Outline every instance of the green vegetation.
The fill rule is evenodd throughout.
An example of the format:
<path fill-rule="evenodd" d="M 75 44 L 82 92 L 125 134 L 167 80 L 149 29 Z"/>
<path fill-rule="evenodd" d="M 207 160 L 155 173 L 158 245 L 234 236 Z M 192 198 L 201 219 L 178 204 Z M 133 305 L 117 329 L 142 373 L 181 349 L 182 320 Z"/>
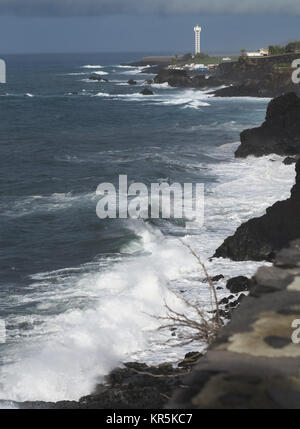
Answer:
<path fill-rule="evenodd" d="M 279 45 L 270 45 L 269 48 L 269 54 L 272 55 L 278 55 L 286 53 L 285 51 L 285 47 L 283 47 Z"/>
<path fill-rule="evenodd" d="M 288 43 L 288 44 L 284 46 L 276 45 L 270 45 L 269 47 L 269 51 L 270 55 L 279 55 L 289 53 L 295 53 L 298 51 L 300 51 L 300 41 L 296 41 L 294 42 Z"/>
<path fill-rule="evenodd" d="M 190 64 L 195 63 L 206 65 L 215 64 L 219 64 L 223 62 L 223 60 L 224 56 L 209 56 L 208 54 L 204 53 L 200 53 L 194 56 L 190 53 L 185 53 L 182 57 L 178 57 L 174 59 L 173 64 L 175 64 L 179 66 L 186 64 Z M 235 57 L 231 56 L 230 55 L 231 61 L 237 61 L 239 57 Z"/>
<path fill-rule="evenodd" d="M 183 55 L 182 59 L 187 62 L 191 62 L 193 57 L 191 53 L 186 53 L 188 54 Z"/>
<path fill-rule="evenodd" d="M 209 55 L 208 55 L 204 53 L 199 53 L 195 55 L 193 59 L 196 62 L 202 61 L 208 58 L 210 58 Z"/>
<path fill-rule="evenodd" d="M 291 63 L 281 63 L 277 64 L 275 64 L 274 63 L 273 68 L 291 68 Z"/>
<path fill-rule="evenodd" d="M 285 49 L 287 53 L 293 53 L 297 51 L 300 51 L 300 41 L 295 41 L 297 42 L 293 42 L 286 45 Z"/>

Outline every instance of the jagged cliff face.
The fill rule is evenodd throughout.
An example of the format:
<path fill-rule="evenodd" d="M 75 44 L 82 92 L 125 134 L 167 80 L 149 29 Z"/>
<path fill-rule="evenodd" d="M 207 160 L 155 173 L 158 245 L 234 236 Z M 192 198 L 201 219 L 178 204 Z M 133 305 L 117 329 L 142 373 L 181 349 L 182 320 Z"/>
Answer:
<path fill-rule="evenodd" d="M 299 58 L 300 54 L 285 54 L 287 55 L 261 58 L 251 58 L 241 59 L 237 62 L 227 63 L 220 64 L 216 71 L 212 73 L 209 77 L 203 75 L 191 76 L 185 71 L 173 70 L 160 70 L 159 74 L 154 78 L 155 83 L 163 83 L 168 82 L 170 86 L 177 87 L 187 87 L 203 89 L 210 88 L 215 88 L 224 85 L 224 84 L 229 86 L 212 92 L 217 96 L 223 97 L 234 96 L 276 97 L 287 92 L 294 91 L 300 95 L 300 85 L 295 85 L 292 81 L 292 74 L 294 70 L 288 67 L 278 68 L 273 66 L 280 64 L 292 64 L 293 60 Z"/>
<path fill-rule="evenodd" d="M 232 237 L 227 238 L 221 246 L 216 250 L 215 257 L 223 257 L 238 261 L 249 260 L 261 261 L 263 260 L 272 261 L 276 252 L 284 247 L 288 246 L 291 241 L 300 238 L 300 159 L 296 165 L 296 183 L 291 192 L 291 196 L 288 200 L 279 202 L 268 208 L 265 215 L 259 218 L 252 219 L 240 226 Z M 249 155 L 259 156 L 274 153 L 281 155 L 300 155 L 300 99 L 292 92 L 271 101 L 268 108 L 265 122 L 261 127 L 241 132 L 241 145 L 236 152 L 236 157 L 245 157 Z"/>
<path fill-rule="evenodd" d="M 287 92 L 294 91 L 300 95 L 300 85 L 295 85 L 292 81 L 292 75 L 293 69 L 288 67 L 280 68 L 274 68 L 275 65 L 284 64 L 292 64 L 292 61 L 300 57 L 300 54 L 287 54 L 279 56 L 274 56 L 259 58 L 252 58 L 242 59 L 234 63 L 220 64 L 217 76 L 223 78 L 224 82 L 233 86 L 216 91 L 215 95 L 224 97 L 229 96 L 241 96 L 276 97 Z"/>
<path fill-rule="evenodd" d="M 283 64 L 292 64 L 292 62 L 300 57 L 300 54 L 284 54 L 286 55 L 264 57 L 258 58 L 252 58 L 240 59 L 239 61 L 230 63 L 224 63 L 220 64 L 218 72 L 220 76 L 221 75 L 233 81 L 241 82 L 242 81 L 251 78 L 256 79 L 260 78 L 264 75 L 268 74 L 274 70 L 274 65 Z"/>
<path fill-rule="evenodd" d="M 261 156 L 274 153 L 280 155 L 296 155 L 300 154 L 300 98 L 294 93 L 289 93 L 274 99 L 269 103 L 265 121 L 261 127 L 246 130 L 241 133 L 241 144 L 235 154 L 236 157 L 246 157 L 250 155 Z"/>

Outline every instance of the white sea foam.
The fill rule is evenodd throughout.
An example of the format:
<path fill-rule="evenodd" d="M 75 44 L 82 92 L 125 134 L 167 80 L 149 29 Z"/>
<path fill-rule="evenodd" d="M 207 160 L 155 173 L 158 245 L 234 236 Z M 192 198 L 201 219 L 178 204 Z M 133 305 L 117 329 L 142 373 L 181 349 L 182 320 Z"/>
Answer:
<path fill-rule="evenodd" d="M 1 368 L 2 385 L 0 398 L 15 400 L 43 400 L 77 399 L 81 396 L 90 393 L 99 376 L 103 375 L 120 362 L 136 359 L 154 364 L 163 361 L 177 362 L 187 351 L 194 349 L 201 350 L 201 343 L 184 347 L 180 346 L 180 332 L 174 337 L 156 330 L 160 322 L 148 315 L 164 315 L 164 301 L 177 310 L 190 312 L 176 296 L 181 295 L 193 302 L 198 301 L 207 306 L 210 300 L 210 293 L 207 284 L 203 283 L 204 274 L 192 255 L 175 237 L 163 235 L 159 230 L 141 221 L 125 221 L 127 227 L 132 229 L 139 238 L 123 247 L 120 254 L 107 261 L 102 260 L 92 265 L 38 274 L 33 279 L 31 299 L 36 300 L 41 309 L 51 311 L 51 317 L 39 316 L 38 329 L 27 332 L 30 341 L 26 342 L 16 362 Z M 234 160 L 209 166 L 211 173 L 219 182 L 210 184 L 206 191 L 206 217 L 203 229 L 194 222 L 192 235 L 187 229 L 185 240 L 200 254 L 211 275 L 222 273 L 226 278 L 219 283 L 223 287 L 228 278 L 237 275 L 251 275 L 260 264 L 253 262 L 234 262 L 222 259 L 209 260 L 215 249 L 222 243 L 223 239 L 234 232 L 235 228 L 248 219 L 263 214 L 266 208 L 277 200 L 288 198 L 295 176 L 294 166 L 284 166 L 281 158 L 274 155 L 257 159 Z M 219 153 L 235 150 L 232 145 L 221 145 L 215 152 Z M 51 197 L 58 201 L 66 199 L 64 194 L 55 194 Z M 57 314 L 56 306 L 68 303 L 67 308 Z M 218 291 L 220 299 L 226 295 L 226 291 Z M 32 196 L 38 201 L 40 196 Z M 28 319 L 24 315 L 22 322 Z"/>
<path fill-rule="evenodd" d="M 81 82 L 89 83 L 93 84 L 97 84 L 105 82 L 104 80 L 97 80 L 86 78 L 85 79 L 81 79 Z"/>
<path fill-rule="evenodd" d="M 4 388 L 1 392 L 1 397 L 18 400 L 31 399 L 57 400 L 67 398 L 77 399 L 82 395 L 90 392 L 98 376 L 103 375 L 122 360 L 126 359 L 133 353 L 147 348 L 147 338 L 154 334 L 159 322 L 149 315 L 157 315 L 164 314 L 164 300 L 179 310 L 183 310 L 183 304 L 166 287 L 167 281 L 175 277 L 178 269 L 174 263 L 162 272 L 159 264 L 170 259 L 171 254 L 175 255 L 179 250 L 166 246 L 159 253 L 155 251 L 158 245 L 152 237 L 152 233 L 144 231 L 145 247 L 153 250 L 153 256 L 144 256 L 144 263 L 139 258 L 121 263 L 113 270 L 94 275 L 82 277 L 75 287 L 94 295 L 95 301 L 94 307 L 83 311 L 71 310 L 48 321 L 47 328 L 48 341 L 42 341 L 32 349 L 26 350 L 18 363 L 3 368 L 1 378 L 4 383 Z M 179 249 L 182 259 L 185 250 Z M 53 336 L 49 336 L 49 332 L 56 332 Z"/>
<path fill-rule="evenodd" d="M 175 89 L 175 88 L 169 85 L 168 82 L 164 82 L 166 83 L 158 84 L 154 83 L 150 84 L 150 85 L 152 88 L 165 89 Z M 144 85 L 148 86 L 149 84 L 146 82 L 145 81 Z"/>
<path fill-rule="evenodd" d="M 143 70 L 148 70 L 146 69 L 152 66 L 146 66 L 128 67 L 126 65 L 126 70 L 122 72 L 120 72 L 120 74 L 125 75 L 131 75 L 144 74 L 151 75 L 154 73 L 149 73 L 146 71 Z"/>
<path fill-rule="evenodd" d="M 18 409 L 18 406 L 16 404 L 11 401 L 0 401 L 0 409 Z"/>
<path fill-rule="evenodd" d="M 183 107 L 185 108 L 189 108 L 198 109 L 199 107 L 203 107 L 210 106 L 210 104 L 209 103 L 198 100 L 194 100 L 196 101 L 192 101 L 188 103 L 188 104 Z"/>
<path fill-rule="evenodd" d="M 100 69 L 104 67 L 101 65 L 85 65 L 80 68 L 93 69 Z"/>
<path fill-rule="evenodd" d="M 112 95 L 108 93 L 107 93 L 100 92 L 96 94 L 93 96 L 102 97 L 112 97 Z"/>
<path fill-rule="evenodd" d="M 103 75 L 107 75 L 110 73 L 103 71 L 94 71 L 93 74 L 100 75 L 100 76 Z"/>
<path fill-rule="evenodd" d="M 125 94 L 112 94 L 101 92 L 95 94 L 95 96 L 102 97 L 108 97 L 116 101 L 120 100 L 127 101 L 136 101 L 149 102 L 154 105 L 178 106 L 185 108 L 189 107 L 190 108 L 197 109 L 201 107 L 205 107 L 210 106 L 209 99 L 212 99 L 212 96 L 205 91 L 193 90 L 192 89 L 183 91 L 181 90 L 155 93 L 149 97 L 138 92 Z"/>
<path fill-rule="evenodd" d="M 65 75 L 70 76 L 74 76 L 85 75 L 89 73 L 87 72 L 75 72 L 71 73 L 68 73 Z"/>
<path fill-rule="evenodd" d="M 41 213 L 54 211 L 65 210 L 69 208 L 96 200 L 96 197 L 94 193 L 81 194 L 63 193 L 54 193 L 49 196 L 35 195 L 22 198 L 24 197 L 19 198 L 11 203 L 7 202 L 5 207 L 2 211 L 2 215 L 14 218 L 18 218 L 33 213 Z"/>

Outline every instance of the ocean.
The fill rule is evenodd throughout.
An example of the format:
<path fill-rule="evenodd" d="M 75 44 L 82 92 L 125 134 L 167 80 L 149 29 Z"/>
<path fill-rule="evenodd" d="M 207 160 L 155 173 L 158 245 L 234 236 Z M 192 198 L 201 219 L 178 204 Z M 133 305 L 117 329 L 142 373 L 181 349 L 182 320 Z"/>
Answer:
<path fill-rule="evenodd" d="M 269 99 L 249 98 L 213 98 L 205 91 L 171 88 L 166 85 L 147 85 L 154 93 L 153 97 L 139 94 L 153 74 L 141 73 L 141 68 L 121 66 L 121 63 L 138 60 L 143 54 L 74 54 L 69 55 L 29 55 L 7 56 L 7 84 L 0 86 L 0 205 L 1 209 L 0 238 L 0 319 L 6 323 L 6 342 L 0 345 L 0 399 L 20 401 L 33 400 L 76 400 L 92 391 L 95 385 L 112 369 L 123 362 L 136 360 L 153 364 L 164 362 L 177 363 L 188 351 L 204 349 L 205 345 L 197 343 L 182 346 L 181 330 L 175 333 L 157 330 L 161 324 L 157 317 L 166 315 L 166 303 L 177 311 L 191 313 L 181 298 L 206 307 L 210 305 L 210 292 L 202 269 L 181 240 L 189 244 L 201 257 L 211 275 L 223 274 L 225 278 L 218 283 L 220 299 L 227 295 L 225 287 L 227 279 L 237 275 L 252 275 L 261 264 L 253 262 L 238 263 L 222 259 L 210 259 L 215 250 L 242 222 L 262 214 L 269 205 L 288 197 L 295 177 L 294 166 L 283 166 L 281 158 L 274 155 L 261 158 L 233 159 L 241 130 L 262 124 Z M 97 197 L 96 190 L 100 183 L 107 182 L 117 185 L 120 174 L 128 176 L 129 183 L 203 183 L 205 187 L 205 223 L 189 229 L 184 221 L 168 220 L 99 219 L 96 214 Z M 106 78 L 108 82 L 88 81 L 92 72 Z M 137 80 L 137 86 L 128 86 L 128 78 Z"/>

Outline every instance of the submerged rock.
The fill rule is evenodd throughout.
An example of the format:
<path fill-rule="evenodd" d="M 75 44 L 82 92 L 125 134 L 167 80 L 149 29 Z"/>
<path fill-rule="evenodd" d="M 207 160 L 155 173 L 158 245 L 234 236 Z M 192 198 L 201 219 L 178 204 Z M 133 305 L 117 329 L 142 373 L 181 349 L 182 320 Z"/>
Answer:
<path fill-rule="evenodd" d="M 108 82 L 108 79 L 106 79 L 97 75 L 91 75 L 88 79 L 90 80 L 102 82 Z"/>
<path fill-rule="evenodd" d="M 145 95 L 154 95 L 153 91 L 152 91 L 147 88 L 143 89 L 140 93 L 140 94 Z"/>
<path fill-rule="evenodd" d="M 137 81 L 133 80 L 134 79 L 129 79 L 128 82 L 129 85 L 137 85 Z"/>
<path fill-rule="evenodd" d="M 287 200 L 275 203 L 272 207 L 268 208 L 265 215 L 261 217 L 252 219 L 240 226 L 232 237 L 228 237 L 220 247 L 216 251 L 214 256 L 228 258 L 238 261 L 248 260 L 263 261 L 261 260 L 272 261 L 276 252 L 289 245 L 290 241 L 300 238 L 300 160 L 298 160 L 296 166 L 296 183 L 291 192 L 291 197 Z"/>
<path fill-rule="evenodd" d="M 250 155 L 259 156 L 267 155 L 272 153 L 280 155 L 295 155 L 300 154 L 300 98 L 294 93 L 288 93 L 272 100 L 269 104 L 267 110 L 266 119 L 261 127 L 246 130 L 241 133 L 241 143 L 234 156 L 243 158 Z"/>

